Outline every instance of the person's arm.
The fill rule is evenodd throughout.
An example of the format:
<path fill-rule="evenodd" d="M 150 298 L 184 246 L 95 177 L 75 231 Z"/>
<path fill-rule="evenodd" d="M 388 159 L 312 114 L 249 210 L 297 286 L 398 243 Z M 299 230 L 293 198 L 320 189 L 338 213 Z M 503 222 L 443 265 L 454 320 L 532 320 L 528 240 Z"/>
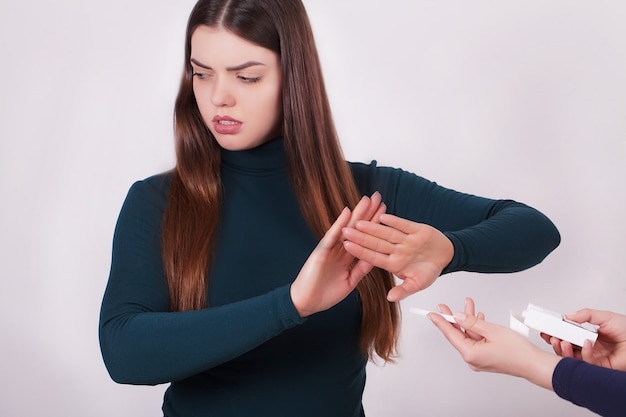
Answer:
<path fill-rule="evenodd" d="M 450 343 L 456 348 L 472 370 L 507 374 L 523 378 L 544 388 L 552 390 L 552 374 L 560 358 L 535 346 L 525 338 L 512 330 L 500 325 L 489 323 L 478 317 L 471 314 L 459 313 L 453 314 L 458 325 L 453 325 L 436 313 L 431 313 L 427 316 L 439 329 Z M 447 306 L 441 306 L 444 312 L 451 313 Z"/>
<path fill-rule="evenodd" d="M 349 295 L 357 286 L 361 279 L 373 269 L 373 265 L 363 260 L 357 259 L 344 249 L 342 234 L 342 229 L 353 225 L 362 219 L 373 221 L 384 213 L 386 206 L 381 203 L 381 197 L 380 193 L 374 193 L 371 198 L 363 196 L 352 212 L 346 207 L 335 222 L 324 235 L 305 263 L 291 286 L 290 294 L 294 305 L 301 317 L 305 317 L 330 308 Z"/>
<path fill-rule="evenodd" d="M 500 373 L 524 378 L 536 385 L 556 392 L 560 397 L 604 416 L 623 416 L 626 409 L 626 372 L 604 368 L 572 358 L 562 358 L 542 350 L 514 331 L 506 327 L 486 322 L 479 316 L 474 316 L 473 300 L 468 299 L 471 308 L 464 313 L 454 314 L 457 325 L 451 324 L 437 314 L 431 312 L 428 316 L 473 370 Z M 451 314 L 450 308 L 441 304 L 440 310 L 447 314 Z"/>
<path fill-rule="evenodd" d="M 558 362 L 554 371 L 552 381 L 554 391 L 562 398 L 606 417 L 623 417 L 626 412 L 626 372 L 605 368 L 572 358 L 564 358 Z"/>
<path fill-rule="evenodd" d="M 135 384 L 157 384 L 185 378 L 224 362 L 252 349 L 277 334 L 302 322 L 291 301 L 288 285 L 260 296 L 229 305 L 188 312 L 170 312 L 167 286 L 161 258 L 161 225 L 166 199 L 166 188 L 154 185 L 158 178 L 137 183 L 130 189 L 119 216 L 114 235 L 111 269 L 101 308 L 99 333 L 102 356 L 110 375 L 115 382 Z"/>
<path fill-rule="evenodd" d="M 398 169 L 378 167 L 374 164 L 351 164 L 357 182 L 362 189 L 380 191 L 387 206 L 387 214 L 378 218 L 383 225 L 364 221 L 358 222 L 355 228 L 345 228 L 346 250 L 356 257 L 393 273 L 404 281 L 401 286 L 392 289 L 388 298 L 392 301 L 398 301 L 413 293 L 429 286 L 442 274 L 457 271 L 467 271 L 489 273 L 515 272 L 529 268 L 541 262 L 560 242 L 560 236 L 554 224 L 544 215 L 535 209 L 521 203 L 509 200 L 494 200 L 467 194 L 448 189 L 418 176 Z"/>
<path fill-rule="evenodd" d="M 354 258 L 344 251 L 340 241 L 341 229 L 362 216 L 369 218 L 375 213 L 384 211 L 379 195 L 363 199 L 352 212 L 346 209 L 305 263 L 295 282 L 256 297 L 221 306 L 186 312 L 170 312 L 167 286 L 161 258 L 161 224 L 166 200 L 163 187 L 156 187 L 149 181 L 137 182 L 129 192 L 120 214 L 114 237 L 111 272 L 101 307 L 99 332 L 102 355 L 110 375 L 117 382 L 135 384 L 157 384 L 182 379 L 214 367 L 249 351 L 282 332 L 303 322 L 303 317 L 328 308 L 346 297 L 372 266 L 362 261 L 354 263 Z"/>

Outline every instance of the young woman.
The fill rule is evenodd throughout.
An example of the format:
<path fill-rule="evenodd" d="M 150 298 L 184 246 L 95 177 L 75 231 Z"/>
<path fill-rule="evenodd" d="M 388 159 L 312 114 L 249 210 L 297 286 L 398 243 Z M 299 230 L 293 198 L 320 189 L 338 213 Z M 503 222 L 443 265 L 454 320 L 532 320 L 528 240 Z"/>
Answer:
<path fill-rule="evenodd" d="M 543 350 L 509 328 L 486 322 L 482 314 L 474 315 L 474 301 L 468 297 L 465 312 L 454 314 L 457 325 L 450 324 L 437 314 L 432 313 L 428 316 L 460 354 L 473 370 L 507 374 L 524 378 L 537 385 L 556 392 L 560 397 L 604 416 L 623 417 L 626 409 L 626 316 L 607 311 L 585 309 L 566 315 L 568 319 L 580 323 L 588 322 L 598 326 L 598 338 L 594 346 L 587 340 L 581 349 L 574 349 L 570 343 L 545 335 L 544 339 L 550 343 L 559 357 Z M 445 313 L 453 314 L 447 305 L 441 305 L 440 310 Z"/>
<path fill-rule="evenodd" d="M 188 22 L 184 73 L 175 107 L 176 167 L 171 171 L 133 184 L 122 208 L 115 231 L 111 271 L 101 310 L 100 337 L 103 358 L 112 378 L 119 383 L 144 384 L 170 383 L 162 406 L 165 416 L 363 416 L 362 399 L 367 358 L 392 359 L 398 335 L 400 300 L 431 285 L 439 275 L 454 271 L 515 272 L 539 263 L 558 245 L 560 237 L 552 222 L 536 210 L 517 202 L 482 198 L 453 191 L 402 170 L 344 161 L 335 130 L 309 22 L 301 0 L 199 0 Z M 395 287 L 392 273 L 404 282 Z"/>

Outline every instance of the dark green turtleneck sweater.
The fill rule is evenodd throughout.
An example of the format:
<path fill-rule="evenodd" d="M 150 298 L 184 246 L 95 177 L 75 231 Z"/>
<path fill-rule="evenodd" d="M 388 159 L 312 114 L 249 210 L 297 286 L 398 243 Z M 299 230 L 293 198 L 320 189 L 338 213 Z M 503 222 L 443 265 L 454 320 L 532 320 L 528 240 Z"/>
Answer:
<path fill-rule="evenodd" d="M 151 385 L 171 382 L 163 403 L 164 415 L 171 417 L 212 416 L 357 417 L 363 415 L 361 400 L 365 382 L 366 359 L 359 354 L 360 305 L 355 292 L 331 309 L 302 320 L 290 300 L 289 287 L 318 241 L 303 219 L 289 181 L 281 138 L 247 151 L 222 151 L 223 202 L 209 292 L 209 308 L 191 312 L 168 312 L 168 295 L 160 249 L 161 228 L 170 175 L 158 175 L 132 185 L 121 211 L 114 235 L 112 265 L 100 316 L 100 341 L 104 361 L 113 380 L 122 383 Z M 536 265 L 559 244 L 559 233 L 543 214 L 523 204 L 505 200 L 490 200 L 453 191 L 399 169 L 352 163 L 352 170 L 359 189 L 365 196 L 380 191 L 390 213 L 439 228 L 454 242 L 455 257 L 443 273 L 461 270 L 483 272 L 514 272 Z"/>

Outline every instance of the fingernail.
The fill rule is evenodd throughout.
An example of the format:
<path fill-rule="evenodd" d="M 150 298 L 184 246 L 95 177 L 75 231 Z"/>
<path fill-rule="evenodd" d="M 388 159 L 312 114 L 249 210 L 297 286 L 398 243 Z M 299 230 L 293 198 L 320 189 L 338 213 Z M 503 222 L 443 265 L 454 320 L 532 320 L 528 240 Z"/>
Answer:
<path fill-rule="evenodd" d="M 455 319 L 455 320 L 460 321 L 464 321 L 467 317 L 465 313 L 458 312 L 453 314 Z"/>

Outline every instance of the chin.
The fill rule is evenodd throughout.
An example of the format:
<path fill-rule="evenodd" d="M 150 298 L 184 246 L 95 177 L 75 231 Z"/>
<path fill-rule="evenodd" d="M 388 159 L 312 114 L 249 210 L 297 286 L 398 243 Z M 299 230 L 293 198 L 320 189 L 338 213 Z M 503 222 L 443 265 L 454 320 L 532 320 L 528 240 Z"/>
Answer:
<path fill-rule="evenodd" d="M 224 137 L 224 135 L 219 135 L 213 134 L 219 146 L 224 149 L 230 151 L 242 151 L 252 149 L 257 147 L 269 141 L 270 138 L 259 140 L 243 140 L 240 138 L 238 139 L 235 134 L 229 137 Z"/>

